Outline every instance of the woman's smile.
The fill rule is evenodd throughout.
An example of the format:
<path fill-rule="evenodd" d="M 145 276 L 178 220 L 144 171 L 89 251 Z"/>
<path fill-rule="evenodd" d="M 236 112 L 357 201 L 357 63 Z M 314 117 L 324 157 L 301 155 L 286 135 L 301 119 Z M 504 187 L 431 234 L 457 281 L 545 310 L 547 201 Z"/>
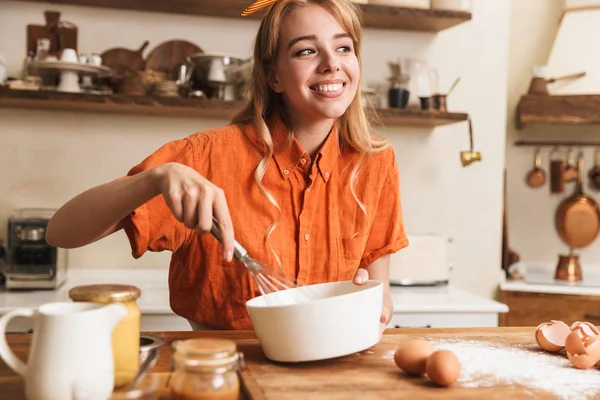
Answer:
<path fill-rule="evenodd" d="M 325 98 L 336 98 L 342 95 L 346 86 L 346 81 L 324 81 L 311 86 L 309 88 L 312 92 L 318 96 Z"/>

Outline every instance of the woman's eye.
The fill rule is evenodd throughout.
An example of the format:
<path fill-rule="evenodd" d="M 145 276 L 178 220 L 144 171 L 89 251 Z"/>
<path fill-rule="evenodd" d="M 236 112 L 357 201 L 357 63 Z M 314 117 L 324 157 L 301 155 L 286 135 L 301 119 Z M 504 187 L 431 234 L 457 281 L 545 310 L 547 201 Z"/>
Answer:
<path fill-rule="evenodd" d="M 297 52 L 294 54 L 297 56 L 313 54 L 316 52 L 313 49 L 307 48 L 308 49 L 304 49 Z"/>
<path fill-rule="evenodd" d="M 352 52 L 352 48 L 350 46 L 346 45 L 339 47 L 338 51 L 339 50 L 340 50 L 344 52 Z"/>

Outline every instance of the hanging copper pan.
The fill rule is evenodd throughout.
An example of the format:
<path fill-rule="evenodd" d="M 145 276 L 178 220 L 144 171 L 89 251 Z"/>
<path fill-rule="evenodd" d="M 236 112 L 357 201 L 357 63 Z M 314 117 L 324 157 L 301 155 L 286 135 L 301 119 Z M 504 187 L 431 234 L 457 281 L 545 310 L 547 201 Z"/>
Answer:
<path fill-rule="evenodd" d="M 572 248 L 580 248 L 585 247 L 592 243 L 596 238 L 600 230 L 600 208 L 596 202 L 590 197 L 583 193 L 583 153 L 580 151 L 578 158 L 577 183 L 576 189 L 574 194 L 562 201 L 557 210 L 555 220 L 557 230 L 562 240 Z"/>

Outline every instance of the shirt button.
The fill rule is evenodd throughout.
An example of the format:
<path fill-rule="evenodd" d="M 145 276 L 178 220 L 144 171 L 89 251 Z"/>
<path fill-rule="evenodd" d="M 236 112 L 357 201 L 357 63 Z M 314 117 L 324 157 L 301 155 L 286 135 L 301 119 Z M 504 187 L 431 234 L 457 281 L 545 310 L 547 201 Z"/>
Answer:
<path fill-rule="evenodd" d="M 304 158 L 300 160 L 300 162 L 303 166 L 306 162 L 306 161 Z"/>
<path fill-rule="evenodd" d="M 289 172 L 288 170 L 284 170 L 283 172 L 286 176 L 287 174 L 288 176 Z"/>
<path fill-rule="evenodd" d="M 329 172 L 326 172 L 325 174 L 325 178 L 328 178 L 329 176 Z"/>
<path fill-rule="evenodd" d="M 309 239 L 309 234 L 305 234 L 304 237 L 304 239 L 308 241 Z"/>

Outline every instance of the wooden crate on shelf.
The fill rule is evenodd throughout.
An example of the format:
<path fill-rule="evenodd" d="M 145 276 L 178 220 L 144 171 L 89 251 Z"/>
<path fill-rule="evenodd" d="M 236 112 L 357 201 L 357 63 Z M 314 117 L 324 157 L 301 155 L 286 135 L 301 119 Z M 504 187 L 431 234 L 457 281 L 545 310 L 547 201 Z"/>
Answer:
<path fill-rule="evenodd" d="M 517 126 L 522 127 L 529 124 L 583 125 L 596 125 L 600 124 L 600 95 L 591 94 L 589 95 L 526 95 L 522 96 L 519 102 L 517 112 Z"/>

